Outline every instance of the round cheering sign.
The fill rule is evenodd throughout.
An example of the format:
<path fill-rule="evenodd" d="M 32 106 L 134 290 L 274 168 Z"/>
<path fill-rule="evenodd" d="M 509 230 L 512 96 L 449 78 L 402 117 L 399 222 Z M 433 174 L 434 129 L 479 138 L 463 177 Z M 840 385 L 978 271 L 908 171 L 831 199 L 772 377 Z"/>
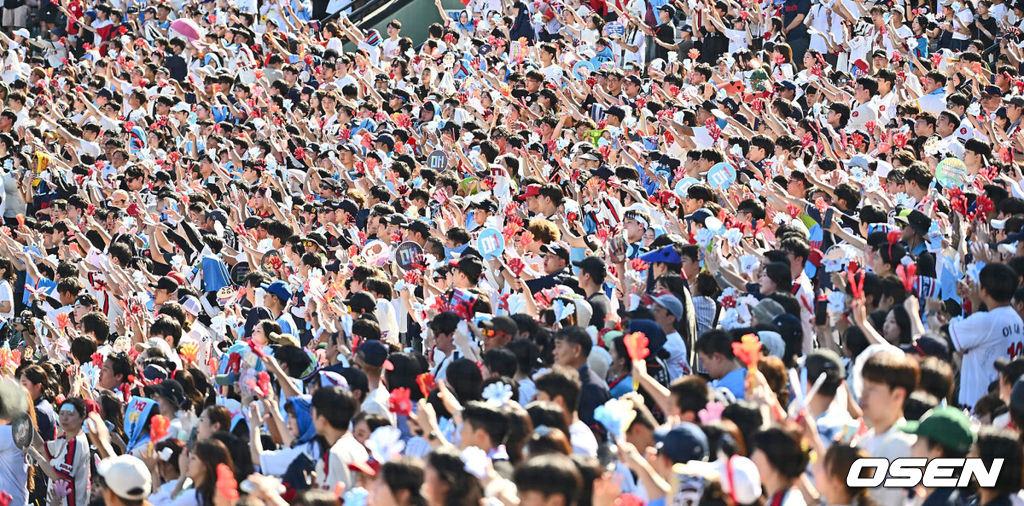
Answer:
<path fill-rule="evenodd" d="M 966 181 L 968 170 L 964 162 L 956 158 L 947 158 L 938 163 L 935 171 L 937 180 L 944 188 L 962 188 Z"/>
<path fill-rule="evenodd" d="M 407 241 L 400 244 L 395 251 L 395 260 L 397 265 L 404 270 L 412 270 L 418 264 L 422 264 L 423 250 L 421 246 L 415 242 L 411 241 Z"/>
<path fill-rule="evenodd" d="M 231 281 L 234 285 L 239 286 L 244 283 L 246 277 L 251 271 L 251 266 L 246 260 L 235 264 L 229 271 Z"/>
<path fill-rule="evenodd" d="M 737 180 L 737 174 L 735 168 L 730 164 L 726 162 L 720 162 L 710 168 L 706 176 L 709 184 L 714 188 L 724 191 Z"/>
<path fill-rule="evenodd" d="M 572 67 L 573 74 L 577 79 L 584 80 L 592 73 L 597 70 L 596 66 L 592 63 L 585 60 L 581 60 L 574 64 L 573 69 Z"/>
<path fill-rule="evenodd" d="M 626 29 L 624 25 L 616 20 L 605 25 L 605 30 L 608 35 L 613 38 L 617 38 L 622 37 L 625 33 Z"/>
<path fill-rule="evenodd" d="M 477 249 L 485 259 L 492 258 L 496 258 L 501 256 L 505 248 L 505 241 L 501 232 L 492 228 L 487 228 L 482 231 L 478 237 L 477 242 Z"/>
<path fill-rule="evenodd" d="M 441 150 L 435 150 L 428 155 L 427 162 L 428 167 L 433 170 L 439 172 L 444 170 L 447 166 L 449 162 L 448 154 Z"/>
<path fill-rule="evenodd" d="M 261 257 L 260 266 L 263 271 L 270 273 L 275 273 L 278 268 L 282 265 L 283 261 L 280 254 L 277 250 L 269 250 Z"/>
<path fill-rule="evenodd" d="M 34 429 L 29 413 L 24 413 L 14 418 L 11 422 L 11 429 L 13 441 L 16 447 L 23 451 L 31 445 L 34 437 Z"/>
<path fill-rule="evenodd" d="M 699 183 L 698 179 L 691 177 L 684 177 L 678 181 L 674 189 L 675 193 L 680 196 L 686 196 L 688 188 L 693 185 Z"/>

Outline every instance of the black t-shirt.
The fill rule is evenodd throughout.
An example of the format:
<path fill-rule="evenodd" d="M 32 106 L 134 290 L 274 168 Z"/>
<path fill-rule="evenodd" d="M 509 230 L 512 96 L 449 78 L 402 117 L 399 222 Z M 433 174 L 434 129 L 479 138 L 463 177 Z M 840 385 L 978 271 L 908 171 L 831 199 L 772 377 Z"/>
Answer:
<path fill-rule="evenodd" d="M 993 45 L 994 39 L 988 36 L 980 29 L 976 25 L 972 25 L 973 38 L 981 41 L 983 48 L 987 48 Z M 976 18 L 988 33 L 994 36 L 999 33 L 996 19 L 990 15 L 986 20 L 979 17 Z"/>
<path fill-rule="evenodd" d="M 590 321 L 590 325 L 594 325 L 599 329 L 604 328 L 604 322 L 610 309 L 610 300 L 603 292 L 597 292 L 586 299 L 591 306 L 592 310 L 592 316 Z"/>
<path fill-rule="evenodd" d="M 676 29 L 674 25 L 670 23 L 665 23 L 654 28 L 654 34 L 656 39 L 670 45 L 675 44 L 676 34 Z M 669 50 L 657 44 L 655 46 L 655 57 L 668 61 Z"/>
<path fill-rule="evenodd" d="M 711 65 L 715 65 L 720 57 L 728 52 L 729 40 L 725 35 L 718 31 L 709 32 L 702 29 L 702 45 L 698 61 Z"/>

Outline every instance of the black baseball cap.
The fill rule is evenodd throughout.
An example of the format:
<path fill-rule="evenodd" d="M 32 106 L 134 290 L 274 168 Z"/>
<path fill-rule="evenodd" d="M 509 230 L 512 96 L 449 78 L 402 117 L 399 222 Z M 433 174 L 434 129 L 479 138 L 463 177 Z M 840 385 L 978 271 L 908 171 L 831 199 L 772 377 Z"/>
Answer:
<path fill-rule="evenodd" d="M 547 254 L 553 254 L 558 256 L 568 263 L 570 260 L 570 250 L 566 244 L 559 241 L 540 246 L 540 252 Z"/>
<path fill-rule="evenodd" d="M 574 266 L 579 267 L 581 271 L 590 274 L 595 278 L 595 274 L 607 272 L 607 266 L 603 259 L 596 256 L 587 256 L 581 260 L 573 262 Z"/>
<path fill-rule="evenodd" d="M 179 286 L 178 282 L 173 278 L 169 276 L 162 276 L 155 284 L 151 284 L 151 287 L 155 289 L 163 289 L 169 292 L 175 292 L 178 290 Z"/>
<path fill-rule="evenodd" d="M 165 379 L 159 383 L 146 388 L 150 397 L 157 395 L 161 396 L 170 401 L 176 406 L 180 406 L 183 402 L 185 398 L 183 386 L 177 381 L 173 379 Z"/>
<path fill-rule="evenodd" d="M 357 291 L 359 292 L 352 293 L 344 302 L 352 311 L 358 313 L 362 311 L 367 312 L 373 312 L 376 308 L 376 300 L 374 296 L 368 292 L 362 291 Z"/>
<path fill-rule="evenodd" d="M 899 345 L 904 352 L 921 356 L 933 356 L 945 359 L 950 359 L 950 351 L 948 342 L 940 337 L 932 334 L 925 334 L 918 338 L 915 343 Z M 998 359 L 995 366 L 999 370 Z M 1024 367 L 1024 361 L 1020 366 Z M 1024 374 L 1024 368 L 1020 370 Z"/>
<path fill-rule="evenodd" d="M 687 422 L 682 422 L 669 430 L 661 429 L 655 432 L 654 436 L 657 443 L 656 447 L 659 453 L 670 459 L 674 463 L 684 463 L 695 460 L 700 461 L 707 460 L 709 453 L 709 443 L 706 435 L 697 425 Z"/>
<path fill-rule="evenodd" d="M 430 236 L 430 225 L 424 221 L 420 220 L 410 220 L 401 227 L 407 230 L 418 233 L 425 237 Z"/>
<path fill-rule="evenodd" d="M 519 331 L 518 326 L 514 320 L 507 316 L 497 316 L 491 319 L 481 322 L 480 327 L 485 330 L 491 330 L 502 333 L 510 337 L 515 337 Z"/>
<path fill-rule="evenodd" d="M 1022 377 L 1024 377 L 1024 356 L 1019 356 L 1011 360 L 1005 357 L 1001 357 L 995 360 L 994 368 L 1006 378 L 1008 382 L 1012 384 Z"/>
<path fill-rule="evenodd" d="M 368 339 L 357 348 L 355 354 L 356 358 L 368 365 L 375 367 L 381 367 L 390 370 L 389 365 L 387 361 L 389 353 L 388 347 L 380 341 L 375 339 Z"/>

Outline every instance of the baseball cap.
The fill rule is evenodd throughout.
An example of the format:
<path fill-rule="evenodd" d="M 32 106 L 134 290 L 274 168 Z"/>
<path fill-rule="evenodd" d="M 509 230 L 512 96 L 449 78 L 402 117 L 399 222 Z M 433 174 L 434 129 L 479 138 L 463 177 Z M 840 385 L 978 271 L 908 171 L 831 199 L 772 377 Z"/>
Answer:
<path fill-rule="evenodd" d="M 12 35 L 20 36 L 24 38 L 28 38 L 30 37 L 30 33 L 27 29 L 23 28 L 14 31 Z"/>
<path fill-rule="evenodd" d="M 149 496 L 152 486 L 152 477 L 150 471 L 142 460 L 130 455 L 122 455 L 103 459 L 97 466 L 97 472 L 103 479 L 104 485 L 120 498 L 131 501 L 142 501 Z"/>
<path fill-rule="evenodd" d="M 169 276 L 161 276 L 155 284 L 151 284 L 151 287 L 155 289 L 161 289 L 165 290 L 169 292 L 176 292 L 179 286 L 178 282 L 173 278 Z"/>
<path fill-rule="evenodd" d="M 354 216 L 359 213 L 359 209 L 355 202 L 349 199 L 344 199 L 337 202 L 334 206 L 334 210 L 342 210 L 347 212 L 351 215 Z"/>
<path fill-rule="evenodd" d="M 180 301 L 183 308 L 190 314 L 194 316 L 198 316 L 201 312 L 202 309 L 200 301 L 194 296 L 189 295 L 185 297 Z"/>
<path fill-rule="evenodd" d="M 822 373 L 826 373 L 826 381 L 834 385 L 839 383 L 845 376 L 845 369 L 838 354 L 831 350 L 823 349 L 819 349 L 807 355 L 804 364 L 807 374 L 807 380 L 809 384 L 814 382 Z"/>
<path fill-rule="evenodd" d="M 345 305 L 349 306 L 350 310 L 357 313 L 361 312 L 373 312 L 376 308 L 376 300 L 374 296 L 368 292 L 363 291 L 359 291 L 353 293 L 344 301 Z"/>
<path fill-rule="evenodd" d="M 990 96 L 988 97 L 997 96 L 1002 97 L 1003 93 L 1000 87 L 994 85 L 990 85 L 985 87 L 982 93 L 983 96 Z"/>
<path fill-rule="evenodd" d="M 753 316 L 761 323 L 768 323 L 773 321 L 775 317 L 785 313 L 784 307 L 778 302 L 772 299 L 767 298 L 758 302 L 751 310 Z"/>
<path fill-rule="evenodd" d="M 1010 411 L 1014 413 L 1024 413 L 1024 376 L 1015 382 L 1012 389 L 1009 403 Z"/>
<path fill-rule="evenodd" d="M 401 227 L 409 231 L 416 232 L 420 234 L 425 237 L 430 236 L 430 225 L 422 220 L 410 220 Z"/>
<path fill-rule="evenodd" d="M 687 422 L 682 422 L 669 430 L 661 429 L 655 432 L 656 447 L 660 454 L 665 456 L 675 463 L 683 463 L 691 461 L 702 461 L 708 459 L 709 447 L 706 435 L 697 425 Z"/>
<path fill-rule="evenodd" d="M 271 332 L 267 337 L 270 342 L 275 344 L 291 346 L 300 347 L 300 343 L 298 339 L 293 335 L 289 333 L 283 333 Z"/>
<path fill-rule="evenodd" d="M 683 315 L 683 307 L 678 297 L 670 293 L 665 293 L 652 298 L 654 299 L 652 300 L 657 304 L 666 309 L 675 317 L 677 321 L 681 320 Z"/>
<path fill-rule="evenodd" d="M 382 367 L 389 370 L 388 364 L 386 365 L 389 352 L 387 346 L 378 340 L 370 339 L 361 344 L 356 351 L 356 358 L 370 366 L 377 367 Z"/>
<path fill-rule="evenodd" d="M 493 213 L 497 212 L 498 208 L 497 204 L 493 201 L 489 199 L 484 199 L 484 200 L 470 204 L 469 208 L 475 208 L 480 209 L 487 212 Z"/>
<path fill-rule="evenodd" d="M 279 280 L 263 286 L 262 287 L 266 292 L 279 298 L 284 303 L 288 302 L 291 299 L 292 295 L 290 290 L 285 282 Z"/>
<path fill-rule="evenodd" d="M 740 455 L 734 455 L 727 458 L 723 457 L 711 462 L 694 461 L 683 464 L 677 464 L 673 466 L 673 474 L 680 475 L 688 475 L 698 474 L 706 478 L 718 481 L 723 491 L 737 504 L 752 504 L 758 502 L 762 492 L 762 485 L 759 472 L 755 463 L 748 458 Z"/>
<path fill-rule="evenodd" d="M 514 337 L 518 334 L 519 330 L 518 326 L 514 320 L 507 316 L 497 316 L 495 317 L 481 322 L 480 326 L 483 330 L 488 331 L 500 332 L 510 337 Z"/>
<path fill-rule="evenodd" d="M 547 254 L 553 254 L 558 256 L 568 263 L 570 259 L 570 252 L 568 247 L 566 244 L 559 241 L 544 245 L 540 247 L 540 252 Z"/>
<path fill-rule="evenodd" d="M 540 185 L 536 184 L 529 184 L 524 190 L 518 197 L 519 200 L 524 200 L 529 197 L 535 197 L 540 195 Z"/>
<path fill-rule="evenodd" d="M 709 210 L 705 208 L 700 208 L 689 215 L 685 216 L 685 220 L 697 222 L 703 225 L 707 218 L 713 217 L 713 213 Z"/>
<path fill-rule="evenodd" d="M 177 381 L 173 379 L 166 379 L 157 384 L 147 387 L 150 396 L 158 395 L 170 401 L 176 406 L 180 406 L 185 397 L 183 386 Z"/>
<path fill-rule="evenodd" d="M 659 249 L 640 256 L 640 259 L 649 264 L 657 263 L 676 264 L 681 264 L 683 260 L 673 245 L 667 245 Z"/>
<path fill-rule="evenodd" d="M 931 223 L 931 219 L 921 211 L 915 209 L 911 210 L 902 210 L 894 219 L 895 221 L 909 226 L 922 237 L 927 236 Z"/>
<path fill-rule="evenodd" d="M 580 268 L 581 272 L 585 272 L 592 275 L 599 273 L 605 273 L 607 269 L 606 264 L 602 259 L 596 256 L 588 256 L 580 260 L 573 262 L 573 265 Z"/>
<path fill-rule="evenodd" d="M 949 406 L 935 408 L 925 414 L 921 421 L 908 421 L 900 428 L 904 432 L 925 437 L 943 446 L 959 452 L 967 452 L 975 440 L 975 436 L 970 427 L 970 420 L 960 409 Z"/>
<path fill-rule="evenodd" d="M 219 209 L 212 209 L 205 212 L 207 218 L 220 222 L 223 226 L 227 224 L 227 217 L 223 210 Z"/>
<path fill-rule="evenodd" d="M 1001 357 L 995 360 L 994 365 L 997 371 L 1003 375 L 1010 383 L 1014 383 L 1019 379 L 1024 376 L 1024 356 L 1018 356 L 1012 360 L 1005 357 Z"/>
<path fill-rule="evenodd" d="M 950 358 L 950 352 L 948 343 L 944 339 L 932 334 L 925 334 L 918 338 L 915 343 L 899 345 L 904 352 L 921 356 L 933 356 L 945 359 Z"/>

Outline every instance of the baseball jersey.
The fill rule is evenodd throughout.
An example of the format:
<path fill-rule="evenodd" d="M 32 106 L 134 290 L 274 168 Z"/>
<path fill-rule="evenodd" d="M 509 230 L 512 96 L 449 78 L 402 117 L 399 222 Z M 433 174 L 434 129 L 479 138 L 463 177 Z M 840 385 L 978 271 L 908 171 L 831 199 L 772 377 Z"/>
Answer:
<path fill-rule="evenodd" d="M 72 439 L 68 439 L 64 436 L 45 443 L 46 456 L 54 470 L 62 479 L 51 482 L 47 497 L 47 504 L 51 506 L 85 506 L 89 503 L 90 485 L 90 461 L 91 453 L 87 437 L 84 433 L 80 433 Z"/>

